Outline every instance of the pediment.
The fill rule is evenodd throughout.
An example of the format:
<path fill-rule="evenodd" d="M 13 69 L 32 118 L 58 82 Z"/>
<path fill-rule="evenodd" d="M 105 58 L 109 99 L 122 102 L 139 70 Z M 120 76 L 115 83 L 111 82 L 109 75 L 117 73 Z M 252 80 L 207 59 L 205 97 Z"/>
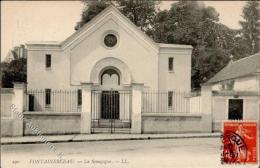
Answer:
<path fill-rule="evenodd" d="M 61 48 L 64 49 L 71 47 L 78 44 L 79 43 L 89 35 L 93 33 L 106 23 L 112 21 L 114 22 L 122 28 L 133 37 L 137 40 L 139 40 L 146 45 L 147 45 L 152 49 L 158 51 L 159 47 L 155 42 L 137 27 L 126 17 L 117 9 L 113 6 L 112 5 L 108 7 L 95 17 L 89 22 L 87 23 L 79 30 L 66 39 L 61 43 Z"/>

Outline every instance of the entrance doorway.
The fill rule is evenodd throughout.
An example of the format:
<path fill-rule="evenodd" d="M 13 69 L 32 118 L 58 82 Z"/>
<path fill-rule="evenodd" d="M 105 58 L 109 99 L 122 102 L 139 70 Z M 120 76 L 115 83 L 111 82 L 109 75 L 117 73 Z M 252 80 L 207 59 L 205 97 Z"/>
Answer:
<path fill-rule="evenodd" d="M 120 108 L 119 97 L 119 92 L 115 90 L 117 89 L 120 84 L 120 76 L 116 69 L 110 68 L 111 69 L 107 69 L 102 73 L 101 78 L 101 84 L 102 88 L 101 97 L 101 119 L 119 119 L 119 112 Z"/>
<path fill-rule="evenodd" d="M 119 96 L 120 96 L 118 91 L 102 91 L 101 98 L 101 119 L 119 119 Z"/>
<path fill-rule="evenodd" d="M 92 133 L 130 133 L 131 123 L 131 113 L 130 109 L 131 101 L 131 91 L 127 89 L 120 85 L 120 80 L 121 74 L 119 70 L 114 67 L 110 67 L 101 72 L 100 77 L 100 84 L 96 90 L 92 90 L 92 110 L 91 108 L 92 113 L 91 115 L 92 123 L 91 127 Z"/>
<path fill-rule="evenodd" d="M 242 120 L 243 118 L 243 99 L 229 99 L 229 108 L 228 119 L 231 120 Z"/>

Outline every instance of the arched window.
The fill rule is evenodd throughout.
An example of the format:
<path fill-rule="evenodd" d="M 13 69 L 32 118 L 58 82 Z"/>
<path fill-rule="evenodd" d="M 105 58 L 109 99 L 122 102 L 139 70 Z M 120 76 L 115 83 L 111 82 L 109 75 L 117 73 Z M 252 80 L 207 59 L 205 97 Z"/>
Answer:
<path fill-rule="evenodd" d="M 120 78 L 119 74 L 116 70 L 112 69 L 108 69 L 104 71 L 101 76 L 101 85 L 106 85 L 111 86 L 120 85 Z"/>

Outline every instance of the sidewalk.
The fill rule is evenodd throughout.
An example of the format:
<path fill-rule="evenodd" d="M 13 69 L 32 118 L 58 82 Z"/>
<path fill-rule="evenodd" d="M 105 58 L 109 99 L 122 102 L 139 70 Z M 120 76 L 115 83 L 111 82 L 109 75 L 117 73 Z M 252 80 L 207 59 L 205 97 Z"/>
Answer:
<path fill-rule="evenodd" d="M 220 133 L 186 133 L 184 134 L 86 134 L 64 135 L 51 135 L 35 136 L 13 137 L 2 137 L 1 139 L 1 143 L 2 145 L 7 144 L 25 144 L 40 143 L 44 143 L 44 139 L 47 139 L 49 143 L 50 142 L 54 143 L 63 142 L 82 142 L 99 141 L 103 141 L 124 140 L 138 140 L 159 139 L 166 139 L 187 138 L 192 138 L 213 137 L 220 137 Z"/>

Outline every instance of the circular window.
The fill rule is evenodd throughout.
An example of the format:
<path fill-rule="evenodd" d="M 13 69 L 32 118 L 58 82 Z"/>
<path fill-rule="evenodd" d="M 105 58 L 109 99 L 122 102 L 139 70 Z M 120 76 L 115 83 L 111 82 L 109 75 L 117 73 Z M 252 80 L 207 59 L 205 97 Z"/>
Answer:
<path fill-rule="evenodd" d="M 107 34 L 104 39 L 104 42 L 107 47 L 114 47 L 117 43 L 117 37 L 113 34 Z"/>

